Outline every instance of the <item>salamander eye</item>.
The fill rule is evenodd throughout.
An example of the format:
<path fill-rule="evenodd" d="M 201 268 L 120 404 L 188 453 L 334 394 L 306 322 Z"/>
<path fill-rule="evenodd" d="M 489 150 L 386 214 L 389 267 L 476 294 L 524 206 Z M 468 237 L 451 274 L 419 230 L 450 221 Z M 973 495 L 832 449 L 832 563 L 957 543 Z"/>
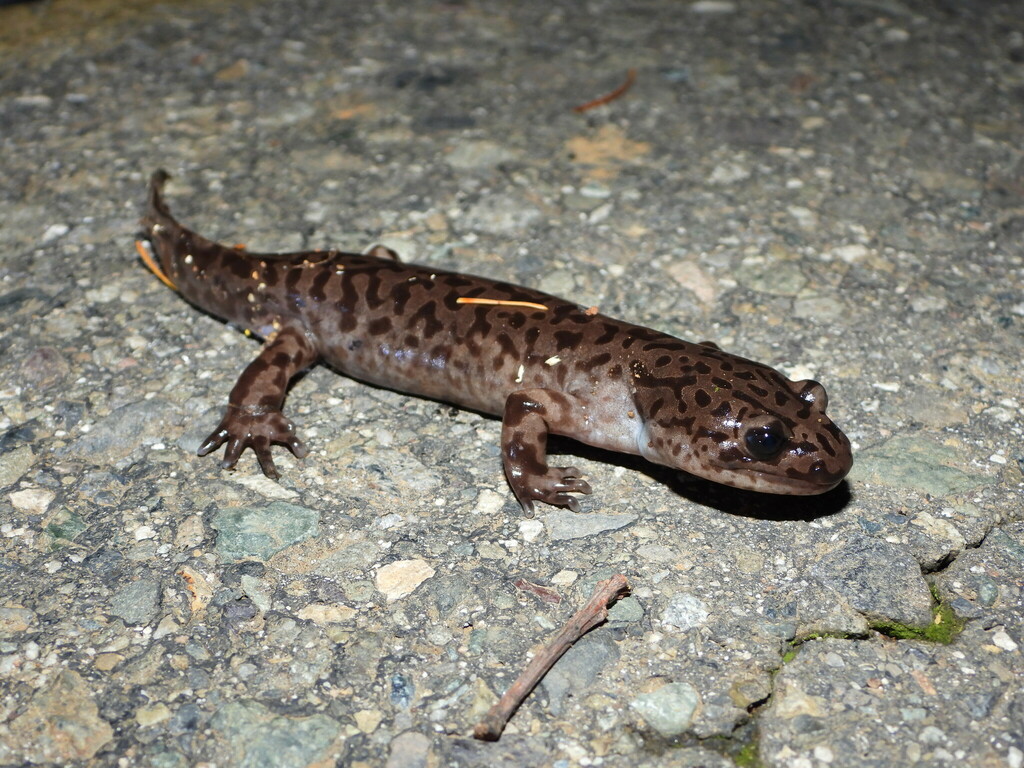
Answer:
<path fill-rule="evenodd" d="M 788 437 L 782 424 L 776 421 L 763 425 L 751 427 L 744 435 L 744 442 L 749 453 L 755 459 L 764 461 L 774 458 L 781 452 L 788 442 Z"/>

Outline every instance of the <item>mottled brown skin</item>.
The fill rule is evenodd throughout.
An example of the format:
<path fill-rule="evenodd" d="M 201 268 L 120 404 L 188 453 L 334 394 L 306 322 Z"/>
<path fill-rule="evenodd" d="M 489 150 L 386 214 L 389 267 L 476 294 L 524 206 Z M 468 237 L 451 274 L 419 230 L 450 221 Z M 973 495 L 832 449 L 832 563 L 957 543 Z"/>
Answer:
<path fill-rule="evenodd" d="M 368 255 L 332 251 L 261 255 L 219 245 L 177 224 L 160 197 L 166 173 L 153 174 L 143 227 L 157 262 L 151 267 L 193 304 L 267 339 L 260 354 L 245 370 L 232 390 L 226 415 L 198 452 L 204 456 L 226 443 L 223 467 L 232 467 L 246 448 L 252 448 L 265 475 L 277 477 L 269 446 L 281 443 L 301 458 L 306 452 L 281 408 L 291 378 L 321 360 L 356 379 L 502 416 L 502 452 L 507 479 L 524 510 L 531 515 L 536 501 L 579 510 L 578 500 L 570 494 L 591 492 L 577 467 L 549 467 L 545 447 L 551 432 L 594 446 L 632 454 L 731 486 L 770 493 L 804 495 L 823 493 L 836 486 L 853 465 L 849 440 L 826 415 L 827 396 L 815 381 L 792 382 L 771 368 L 721 351 L 711 343 L 696 344 L 602 315 L 556 297 L 516 285 L 399 261 L 396 254 L 378 245 Z M 546 309 L 508 305 L 460 304 L 460 297 L 542 304 Z"/>

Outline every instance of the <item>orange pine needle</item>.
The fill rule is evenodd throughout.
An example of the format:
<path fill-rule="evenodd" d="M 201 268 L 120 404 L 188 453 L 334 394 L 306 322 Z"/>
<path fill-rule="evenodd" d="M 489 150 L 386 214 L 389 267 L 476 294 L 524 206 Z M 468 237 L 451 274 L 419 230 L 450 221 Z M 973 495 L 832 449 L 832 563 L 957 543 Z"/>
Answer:
<path fill-rule="evenodd" d="M 635 68 L 630 68 L 627 73 L 626 80 L 616 89 L 602 96 L 573 108 L 574 112 L 581 113 L 602 105 L 606 104 L 620 97 L 626 93 L 635 82 L 637 73 Z"/>
<path fill-rule="evenodd" d="M 456 303 L 463 304 L 489 305 L 498 306 L 511 306 L 536 309 L 543 311 L 547 311 L 548 307 L 538 303 L 524 301 L 482 298 L 464 297 L 460 297 L 456 299 Z"/>
<path fill-rule="evenodd" d="M 141 240 L 135 240 L 135 246 L 138 254 L 145 265 L 166 285 L 173 290 L 177 291 L 176 285 L 163 273 L 153 256 L 145 246 Z"/>

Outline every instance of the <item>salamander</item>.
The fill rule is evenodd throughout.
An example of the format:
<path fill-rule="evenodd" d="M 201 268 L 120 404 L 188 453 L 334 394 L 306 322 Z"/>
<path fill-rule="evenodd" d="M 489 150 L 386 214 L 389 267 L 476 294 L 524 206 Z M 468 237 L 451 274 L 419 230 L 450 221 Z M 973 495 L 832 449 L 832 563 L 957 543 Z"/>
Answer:
<path fill-rule="evenodd" d="M 231 391 L 223 419 L 197 451 L 204 456 L 226 445 L 222 467 L 231 469 L 250 447 L 265 475 L 278 478 L 270 447 L 278 443 L 301 459 L 307 452 L 282 408 L 290 380 L 319 361 L 358 380 L 501 417 L 501 452 L 507 481 L 525 513 L 533 515 L 536 501 L 580 511 L 578 495 L 592 492 L 579 469 L 547 464 L 548 434 L 563 435 L 589 445 L 637 456 L 725 485 L 774 494 L 813 495 L 835 488 L 853 466 L 850 441 L 826 413 L 828 399 L 823 386 L 814 380 L 791 381 L 771 367 L 727 353 L 711 342 L 691 343 L 659 331 L 603 315 L 563 299 L 514 284 L 401 261 L 394 252 L 379 245 L 362 254 L 328 250 L 279 254 L 257 253 L 218 244 L 180 225 L 161 196 L 167 173 L 158 170 L 151 178 L 138 248 L 141 257 L 157 276 L 192 304 L 265 340 L 259 355 L 244 370 Z"/>

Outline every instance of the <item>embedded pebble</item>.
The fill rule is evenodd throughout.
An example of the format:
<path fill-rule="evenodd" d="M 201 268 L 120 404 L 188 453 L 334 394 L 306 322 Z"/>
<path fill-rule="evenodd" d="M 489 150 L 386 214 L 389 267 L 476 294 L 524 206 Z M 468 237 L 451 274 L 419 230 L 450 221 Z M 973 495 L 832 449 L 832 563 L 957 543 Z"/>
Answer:
<path fill-rule="evenodd" d="M 703 14 L 721 14 L 732 13 L 736 11 L 736 3 L 731 0 L 698 0 L 690 4 L 690 11 Z"/>
<path fill-rule="evenodd" d="M 121 618 L 130 625 L 145 625 L 151 622 L 155 617 L 159 608 L 160 584 L 154 580 L 150 579 L 141 579 L 120 587 L 110 599 L 110 613 Z"/>
<path fill-rule="evenodd" d="M 539 223 L 543 217 L 542 212 L 534 206 L 509 196 L 487 197 L 469 209 L 461 221 L 462 226 L 490 234 L 507 235 L 520 232 Z"/>
<path fill-rule="evenodd" d="M 318 535 L 320 531 L 320 511 L 280 501 L 276 501 L 261 507 L 236 507 L 219 509 L 214 513 L 211 524 L 217 531 L 216 550 L 221 557 L 229 561 L 250 558 L 265 560 L 289 546 Z"/>
<path fill-rule="evenodd" d="M 35 457 L 30 446 L 22 446 L 0 454 L 0 487 L 13 485 L 34 463 Z"/>
<path fill-rule="evenodd" d="M 542 517 L 551 541 L 560 541 L 595 536 L 608 531 L 618 530 L 631 524 L 637 520 L 638 516 L 634 514 L 602 514 L 596 513 L 578 514 L 565 510 L 557 510 L 548 513 Z"/>
<path fill-rule="evenodd" d="M 339 723 L 325 715 L 319 714 L 302 717 L 275 715 L 269 708 L 255 701 L 238 700 L 226 703 L 211 718 L 210 725 L 216 728 L 236 765 L 265 765 L 270 755 L 274 765 L 283 768 L 303 768 L 325 758 L 329 747 L 334 743 L 340 731 Z"/>
<path fill-rule="evenodd" d="M 665 738 L 670 738 L 681 735 L 689 727 L 696 709 L 700 701 L 700 697 L 693 685 L 683 682 L 665 684 L 652 693 L 643 694 L 630 701 L 630 708 L 639 714 L 647 724 Z"/>
<path fill-rule="evenodd" d="M 661 618 L 662 623 L 683 631 L 698 627 L 706 623 L 710 615 L 706 604 L 694 595 L 686 594 L 679 594 L 672 597 L 663 612 Z"/>
<path fill-rule="evenodd" d="M 516 153 L 510 149 L 499 144 L 489 141 L 470 141 L 459 143 L 446 157 L 446 162 L 454 168 L 461 170 L 471 170 L 491 168 L 516 157 Z"/>
<path fill-rule="evenodd" d="M 60 670 L 45 687 L 35 692 L 27 706 L 0 729 L 0 760 L 3 764 L 42 763 L 66 763 L 90 760 L 114 738 L 113 729 L 98 713 L 91 686 L 76 671 Z"/>
<path fill-rule="evenodd" d="M 928 585 L 922 577 L 919 564 L 899 548 L 885 541 L 856 534 L 848 541 L 838 542 L 833 550 L 816 561 L 812 566 L 809 574 L 838 594 L 846 598 L 855 609 L 871 619 L 888 620 L 919 627 L 927 626 L 932 620 L 932 601 Z"/>
<path fill-rule="evenodd" d="M 852 472 L 853 478 L 877 483 L 898 488 L 905 488 L 936 497 L 942 497 L 994 483 L 996 479 L 966 468 L 964 452 L 924 435 L 906 435 L 893 438 L 880 445 L 861 452 Z"/>
<path fill-rule="evenodd" d="M 422 733 L 408 731 L 397 736 L 391 741 L 387 761 L 384 768 L 426 768 L 431 744 L 430 739 Z"/>
<path fill-rule="evenodd" d="M 155 398 L 125 405 L 115 410 L 94 425 L 90 431 L 77 439 L 65 450 L 70 456 L 99 465 L 116 461 L 128 456 L 142 444 L 155 442 L 162 437 L 169 425 L 175 421 L 178 415 L 178 408 L 170 402 Z"/>
<path fill-rule="evenodd" d="M 377 572 L 375 579 L 377 589 L 384 594 L 389 603 L 411 594 L 421 584 L 435 574 L 435 570 L 426 561 L 419 559 L 414 559 L 394 562 L 380 568 Z"/>
<path fill-rule="evenodd" d="M 50 224 L 43 233 L 41 240 L 44 244 L 52 242 L 64 236 L 70 231 L 70 226 L 60 223 L 59 224 Z"/>
<path fill-rule="evenodd" d="M 21 513 L 42 515 L 57 496 L 50 489 L 38 488 L 28 488 L 8 494 L 11 505 Z"/>

